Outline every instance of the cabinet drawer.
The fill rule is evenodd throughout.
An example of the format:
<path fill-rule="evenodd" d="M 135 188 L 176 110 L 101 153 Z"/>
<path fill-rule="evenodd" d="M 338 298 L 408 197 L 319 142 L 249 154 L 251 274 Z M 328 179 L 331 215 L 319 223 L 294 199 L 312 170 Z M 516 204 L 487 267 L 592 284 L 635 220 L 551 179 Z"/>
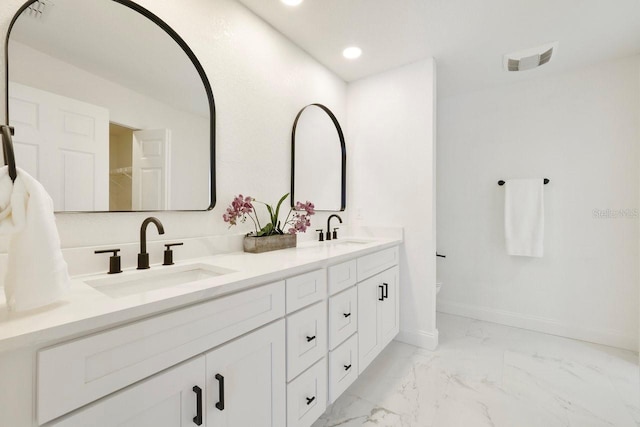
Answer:
<path fill-rule="evenodd" d="M 290 381 L 326 354 L 327 348 L 327 310 L 326 303 L 324 301 L 287 317 L 287 380 Z"/>
<path fill-rule="evenodd" d="M 329 354 L 329 404 L 333 403 L 358 377 L 358 354 L 357 356 L 358 341 L 357 334 L 355 334 Z"/>
<path fill-rule="evenodd" d="M 37 408 L 38 420 L 41 424 L 205 351 L 261 326 L 284 315 L 284 282 L 277 282 L 150 318 L 43 350 L 38 353 L 37 368 Z"/>
<path fill-rule="evenodd" d="M 291 278 L 286 280 L 286 312 L 290 313 L 321 300 L 326 296 L 326 270 L 321 269 Z"/>
<path fill-rule="evenodd" d="M 310 427 L 324 412 L 327 405 L 327 362 L 325 357 L 287 386 L 287 427 Z"/>
<path fill-rule="evenodd" d="M 358 317 L 357 306 L 357 291 L 356 286 L 352 288 L 333 296 L 329 300 L 329 349 L 332 350 L 347 338 L 357 331 L 357 321 Z"/>
<path fill-rule="evenodd" d="M 328 281 L 329 295 L 333 295 L 356 284 L 357 280 L 356 273 L 356 268 L 357 264 L 355 259 L 344 263 L 332 266 L 328 268 Z"/>
<path fill-rule="evenodd" d="M 398 264 L 399 260 L 399 249 L 397 246 L 392 248 L 386 249 L 357 259 L 357 277 L 358 281 L 361 281 Z"/>

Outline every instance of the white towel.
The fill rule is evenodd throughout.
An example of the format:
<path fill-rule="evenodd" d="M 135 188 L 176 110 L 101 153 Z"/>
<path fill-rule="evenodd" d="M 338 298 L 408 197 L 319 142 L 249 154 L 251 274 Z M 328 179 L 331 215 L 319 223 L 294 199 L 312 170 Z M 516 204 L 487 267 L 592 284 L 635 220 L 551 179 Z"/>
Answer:
<path fill-rule="evenodd" d="M 538 257 L 543 257 L 544 213 L 544 202 L 543 193 L 544 179 L 517 179 L 506 181 L 505 206 L 505 227 L 506 247 L 508 255 Z"/>
<path fill-rule="evenodd" d="M 10 310 L 19 311 L 32 309 L 47 305 L 61 298 L 68 289 L 70 281 L 66 262 L 64 261 L 60 247 L 60 242 L 53 211 L 53 201 L 41 184 L 21 169 L 17 170 L 16 181 L 12 183 L 7 166 L 0 168 L 0 234 L 10 235 L 7 269 L 5 277 L 5 292 L 7 304 Z"/>

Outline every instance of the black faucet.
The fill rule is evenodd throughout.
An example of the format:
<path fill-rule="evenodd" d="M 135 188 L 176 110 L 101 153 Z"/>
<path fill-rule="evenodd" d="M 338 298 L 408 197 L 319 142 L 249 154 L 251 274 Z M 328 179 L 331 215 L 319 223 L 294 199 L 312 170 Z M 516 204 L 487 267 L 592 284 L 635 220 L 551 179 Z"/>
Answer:
<path fill-rule="evenodd" d="M 332 215 L 328 217 L 327 223 L 326 240 L 328 241 L 332 239 L 332 236 L 330 230 L 330 223 L 332 218 L 337 218 L 341 224 L 343 222 L 340 216 L 336 214 L 332 214 Z M 337 239 L 337 233 L 338 232 L 334 231 L 334 239 Z"/>
<path fill-rule="evenodd" d="M 138 265 L 137 269 L 149 269 L 149 255 L 146 248 L 146 230 L 149 223 L 154 223 L 156 226 L 160 235 L 164 234 L 164 228 L 160 220 L 154 217 L 147 217 L 143 222 L 141 226 L 140 233 L 140 252 L 138 255 Z"/>

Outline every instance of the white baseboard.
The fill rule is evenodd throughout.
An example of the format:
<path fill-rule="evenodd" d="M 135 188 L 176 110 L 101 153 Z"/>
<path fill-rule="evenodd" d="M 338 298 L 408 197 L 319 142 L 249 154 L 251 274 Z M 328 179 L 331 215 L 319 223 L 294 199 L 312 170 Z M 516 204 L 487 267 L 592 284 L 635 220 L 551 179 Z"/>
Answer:
<path fill-rule="evenodd" d="M 418 331 L 411 331 L 401 330 L 395 338 L 395 340 L 401 342 L 432 351 L 436 349 L 438 344 L 438 332 L 436 329 L 434 332 Z"/>
<path fill-rule="evenodd" d="M 626 332 L 611 330 L 588 328 L 582 326 L 568 324 L 552 319 L 486 307 L 474 306 L 438 299 L 436 311 L 466 317 L 545 333 L 560 336 L 626 349 L 633 351 L 638 351 L 638 345 L 637 336 Z"/>

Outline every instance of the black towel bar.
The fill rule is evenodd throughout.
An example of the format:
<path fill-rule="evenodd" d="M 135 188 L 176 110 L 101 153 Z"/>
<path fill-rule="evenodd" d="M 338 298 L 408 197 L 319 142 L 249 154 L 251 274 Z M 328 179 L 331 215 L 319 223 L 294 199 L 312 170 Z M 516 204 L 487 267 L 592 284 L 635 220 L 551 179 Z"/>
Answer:
<path fill-rule="evenodd" d="M 0 125 L 0 131 L 2 135 L 3 156 L 4 156 L 5 163 L 8 167 L 9 171 L 9 175 L 14 183 L 17 175 L 14 152 L 13 147 L 12 136 L 14 133 L 14 128 L 6 125 Z"/>
<path fill-rule="evenodd" d="M 499 180 L 498 183 L 499 186 L 503 186 L 505 183 L 505 181 L 503 180 Z M 545 178 L 544 179 L 544 183 L 545 185 L 549 183 L 550 181 L 549 179 Z"/>

